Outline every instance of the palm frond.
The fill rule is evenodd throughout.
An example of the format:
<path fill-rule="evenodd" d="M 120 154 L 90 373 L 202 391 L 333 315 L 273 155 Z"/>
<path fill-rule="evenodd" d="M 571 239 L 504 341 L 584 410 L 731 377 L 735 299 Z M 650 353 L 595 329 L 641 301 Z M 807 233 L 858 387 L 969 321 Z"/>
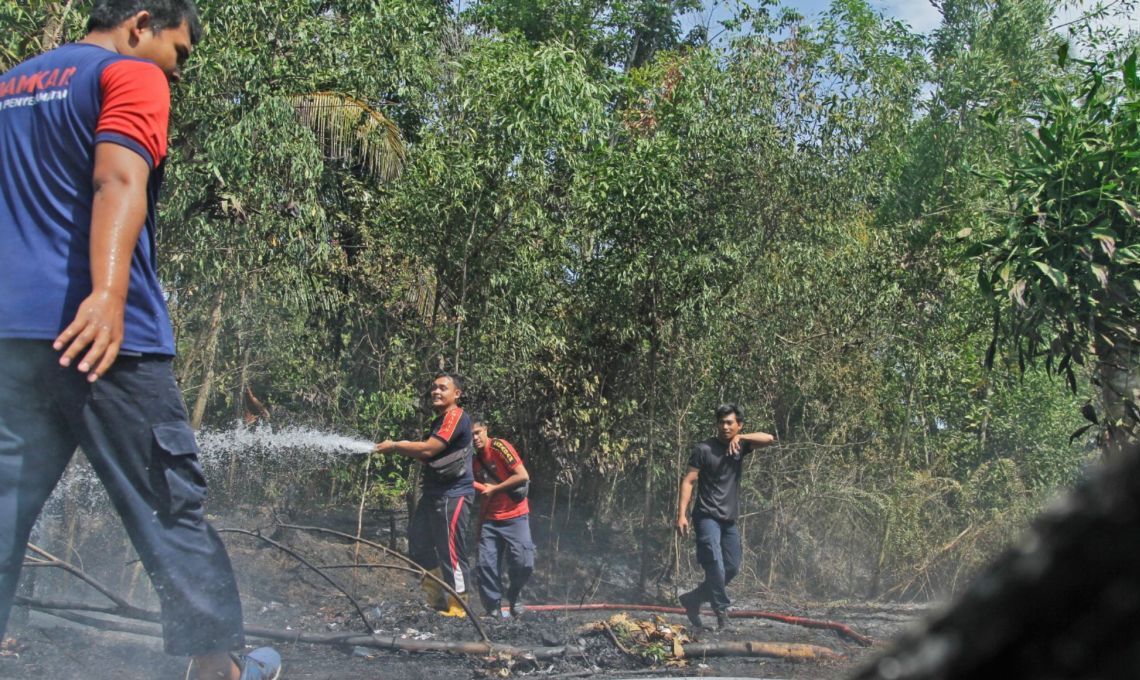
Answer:
<path fill-rule="evenodd" d="M 302 122 L 312 129 L 325 148 L 325 152 L 330 158 L 353 161 L 360 164 L 368 174 L 382 181 L 389 181 L 398 176 L 404 167 L 406 155 L 404 142 L 397 126 L 389 119 L 366 103 L 344 94 L 331 92 L 317 92 L 290 96 L 290 101 Z"/>

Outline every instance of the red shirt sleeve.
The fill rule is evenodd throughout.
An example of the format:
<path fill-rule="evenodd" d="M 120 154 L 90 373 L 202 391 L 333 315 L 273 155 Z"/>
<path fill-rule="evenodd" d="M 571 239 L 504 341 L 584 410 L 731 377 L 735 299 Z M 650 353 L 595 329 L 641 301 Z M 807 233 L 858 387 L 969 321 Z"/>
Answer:
<path fill-rule="evenodd" d="M 500 439 L 494 439 L 491 446 L 501 459 L 506 469 L 512 473 L 517 470 L 521 462 L 516 451 L 510 443 Z"/>
<path fill-rule="evenodd" d="M 453 436 L 463 414 L 462 408 L 456 407 L 446 413 L 439 422 L 439 427 L 431 434 L 446 443 L 450 443 Z"/>
<path fill-rule="evenodd" d="M 96 142 L 112 142 L 128 147 L 143 156 L 153 168 L 158 166 L 166 156 L 170 101 L 169 85 L 165 75 L 159 67 L 151 62 L 125 59 L 110 64 L 101 74 L 102 105 L 96 129 Z"/>

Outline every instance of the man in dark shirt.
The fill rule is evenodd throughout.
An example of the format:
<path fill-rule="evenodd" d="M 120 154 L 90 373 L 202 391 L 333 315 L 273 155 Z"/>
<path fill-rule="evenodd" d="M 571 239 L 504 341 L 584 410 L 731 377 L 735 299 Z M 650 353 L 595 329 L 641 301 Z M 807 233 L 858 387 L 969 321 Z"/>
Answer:
<path fill-rule="evenodd" d="M 408 526 L 409 550 L 412 559 L 441 578 L 464 598 L 469 585 L 466 535 L 474 493 L 472 424 L 469 416 L 457 403 L 462 394 L 464 379 L 457 373 L 441 372 L 433 379 L 429 394 L 432 408 L 437 414 L 428 437 L 421 441 L 398 441 L 386 440 L 377 444 L 375 450 L 381 453 L 395 453 L 423 462 L 422 495 Z M 424 584 L 433 605 L 446 615 L 462 616 L 465 612 L 458 602 L 438 596 L 428 579 Z"/>
<path fill-rule="evenodd" d="M 692 515 L 692 522 L 696 529 L 697 558 L 705 573 L 705 579 L 697 588 L 678 597 L 694 627 L 702 626 L 699 615 L 701 604 L 708 601 L 715 612 L 719 629 L 728 628 L 727 608 L 730 603 L 725 587 L 739 571 L 741 560 L 741 543 L 736 523 L 739 516 L 742 460 L 756 448 L 774 443 L 775 437 L 761 432 L 742 434 L 743 416 L 739 406 L 730 402 L 716 408 L 718 435 L 698 443 L 691 454 L 688 469 L 680 483 L 679 506 L 676 529 L 683 536 L 688 534 L 690 523 L 687 514 L 694 484 L 697 484 L 697 496 Z"/>

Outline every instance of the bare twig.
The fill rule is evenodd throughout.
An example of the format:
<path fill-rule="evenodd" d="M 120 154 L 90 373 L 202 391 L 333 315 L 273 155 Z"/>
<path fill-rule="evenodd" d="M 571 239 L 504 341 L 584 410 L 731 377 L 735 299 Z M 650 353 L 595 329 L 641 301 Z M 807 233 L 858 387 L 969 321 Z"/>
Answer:
<path fill-rule="evenodd" d="M 463 598 L 445 581 L 431 573 L 409 557 L 387 547 L 372 541 L 334 530 L 317 527 L 280 523 L 277 525 L 283 528 L 316 533 L 322 533 L 365 544 L 375 548 L 413 567 L 422 577 L 435 581 L 439 585 L 462 607 L 470 621 L 484 641 L 491 641 L 484 628 Z"/>
<path fill-rule="evenodd" d="M 611 627 L 608 623 L 602 622 L 602 628 L 610 639 L 617 647 L 621 651 L 625 654 L 640 661 L 640 657 L 632 652 L 622 644 Z"/>
<path fill-rule="evenodd" d="M 418 575 L 421 573 L 419 570 L 404 566 L 384 563 L 360 563 L 356 564 L 342 564 L 320 565 L 321 569 L 388 569 L 406 572 Z"/>
<path fill-rule="evenodd" d="M 45 550 L 33 544 L 29 543 L 27 547 L 31 551 L 37 554 L 40 558 L 30 557 L 25 559 L 24 566 L 31 567 L 49 567 L 58 568 L 71 574 L 89 585 L 113 603 L 122 611 L 145 611 L 136 607 L 82 570 L 74 565 L 58 558 Z"/>
<path fill-rule="evenodd" d="M 362 489 L 358 508 L 356 532 L 355 537 L 358 539 L 362 537 L 363 525 L 363 515 L 369 487 L 371 464 L 373 456 L 370 454 L 366 456 L 366 464 L 363 477 Z M 359 559 L 360 542 L 355 542 L 354 546 L 353 559 L 355 563 Z M 357 573 L 354 571 L 352 575 L 354 591 L 355 590 Z"/>
<path fill-rule="evenodd" d="M 218 533 L 232 533 L 254 537 L 279 549 L 288 554 L 316 573 L 345 596 L 352 604 L 356 610 L 367 631 L 372 629 L 362 608 L 355 598 L 345 589 L 321 570 L 292 549 L 277 542 L 257 532 L 240 529 L 218 529 Z"/>

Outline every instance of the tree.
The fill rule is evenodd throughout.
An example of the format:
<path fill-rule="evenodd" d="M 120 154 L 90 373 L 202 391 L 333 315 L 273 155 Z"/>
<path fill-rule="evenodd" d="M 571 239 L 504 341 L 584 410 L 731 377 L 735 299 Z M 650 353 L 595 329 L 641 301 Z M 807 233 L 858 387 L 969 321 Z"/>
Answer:
<path fill-rule="evenodd" d="M 1140 423 L 1140 323 L 1140 213 L 1136 198 L 1140 193 L 1140 83 L 1137 73 L 1137 57 L 1134 51 L 1123 59 L 1114 53 L 1084 64 L 1088 72 L 1076 86 L 1061 84 L 1046 88 L 1043 102 L 1033 117 L 1037 128 L 1026 135 L 1026 146 L 1011 169 L 997 177 L 1009 198 L 1009 208 L 989 215 L 998 233 L 977 243 L 972 252 L 982 260 L 978 283 L 994 303 L 995 324 L 989 364 L 1002 341 L 1011 343 L 1021 363 L 1043 358 L 1048 369 L 1064 374 L 1074 392 L 1077 388 L 1077 367 L 1089 359 L 1095 364 L 1094 382 L 1100 386 L 1100 404 L 1105 420 L 1105 452 L 1115 453 L 1136 440 Z M 1098 417 L 1088 408 L 1085 415 L 1095 423 Z M 1067 56 L 1067 48 L 1061 50 L 1062 66 Z"/>

